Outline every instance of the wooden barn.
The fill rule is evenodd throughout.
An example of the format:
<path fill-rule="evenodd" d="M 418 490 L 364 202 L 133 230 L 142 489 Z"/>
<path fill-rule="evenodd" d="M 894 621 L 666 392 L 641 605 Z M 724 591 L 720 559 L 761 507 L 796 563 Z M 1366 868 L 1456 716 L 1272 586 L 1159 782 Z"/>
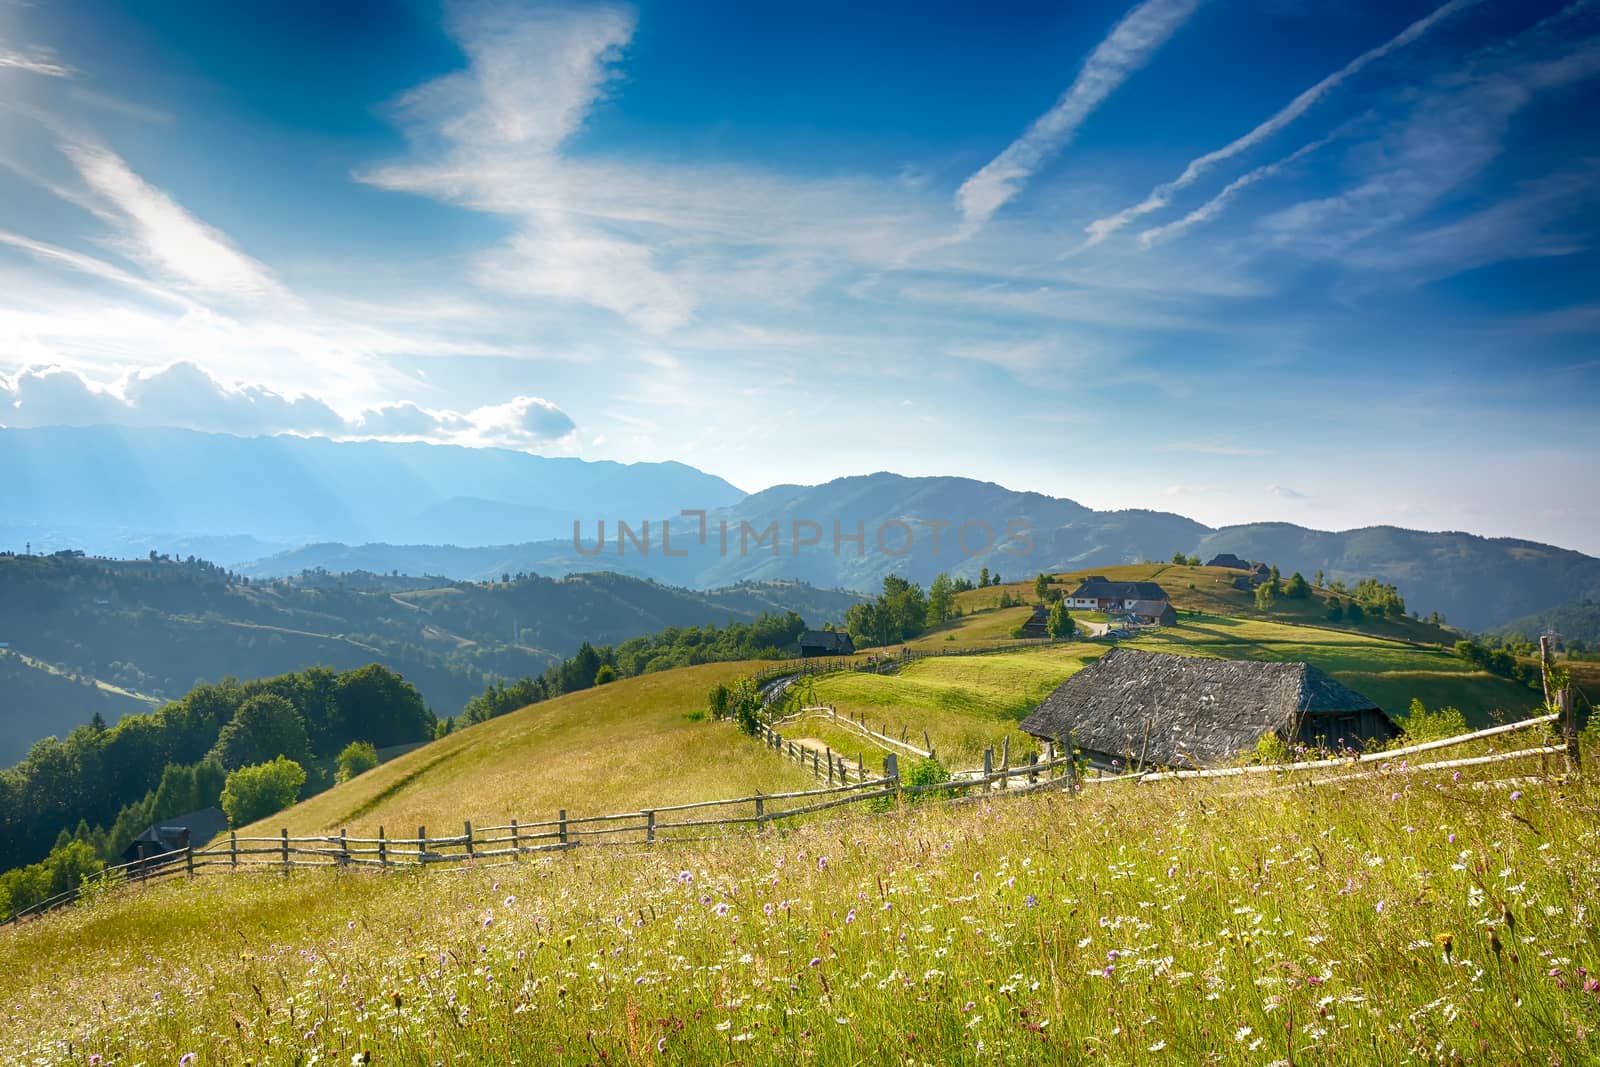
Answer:
<path fill-rule="evenodd" d="M 123 854 L 123 861 L 130 862 L 152 858 L 183 849 L 191 844 L 197 848 L 206 844 L 214 837 L 228 829 L 227 818 L 219 808 L 213 806 L 161 821 L 148 827 L 131 842 Z M 171 857 L 156 861 L 156 865 L 175 861 Z"/>
<path fill-rule="evenodd" d="M 853 655 L 855 651 L 852 638 L 846 631 L 808 630 L 801 635 L 799 642 L 802 658 L 845 656 Z"/>
<path fill-rule="evenodd" d="M 1357 747 L 1398 736 L 1399 728 L 1374 702 L 1308 664 L 1206 659 L 1117 648 L 1079 672 L 1056 689 L 1021 724 L 1022 730 L 1037 738 L 1074 744 L 1096 765 L 1200 767 L 1226 762 L 1275 733 L 1284 743 Z"/>
<path fill-rule="evenodd" d="M 1049 608 L 1042 606 L 1035 606 L 1031 615 L 1021 626 L 1021 636 L 1027 638 L 1049 638 Z"/>

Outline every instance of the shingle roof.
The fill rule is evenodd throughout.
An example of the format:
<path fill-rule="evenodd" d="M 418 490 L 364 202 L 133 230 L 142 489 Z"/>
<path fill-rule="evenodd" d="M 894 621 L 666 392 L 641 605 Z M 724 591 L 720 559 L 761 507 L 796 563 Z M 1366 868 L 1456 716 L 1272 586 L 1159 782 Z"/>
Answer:
<path fill-rule="evenodd" d="M 1074 599 L 1087 598 L 1133 600 L 1168 600 L 1168 595 L 1159 584 L 1152 582 L 1112 582 L 1096 577 L 1091 577 L 1083 582 L 1070 596 Z"/>
<path fill-rule="evenodd" d="M 1377 711 L 1375 703 L 1308 664 L 1206 659 L 1117 648 L 1079 672 L 1056 689 L 1021 724 L 1022 730 L 1036 737 L 1069 739 L 1085 751 L 1169 766 L 1205 765 L 1227 759 L 1274 731 L 1290 740 L 1297 735 L 1302 713 Z"/>

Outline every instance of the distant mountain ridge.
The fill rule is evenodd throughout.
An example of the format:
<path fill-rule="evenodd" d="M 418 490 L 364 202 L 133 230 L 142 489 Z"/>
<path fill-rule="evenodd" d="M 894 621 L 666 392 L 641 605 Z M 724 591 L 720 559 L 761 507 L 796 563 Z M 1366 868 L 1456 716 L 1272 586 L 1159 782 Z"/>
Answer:
<path fill-rule="evenodd" d="M 1170 557 L 1175 550 L 1204 556 L 1227 552 L 1346 582 L 1373 576 L 1396 584 L 1412 608 L 1479 631 L 1571 601 L 1600 598 L 1600 559 L 1536 542 L 1383 526 L 1333 533 L 1278 522 L 1212 528 L 1183 516 L 1153 510 L 1095 511 L 1077 502 L 961 477 L 907 477 L 885 472 L 836 479 L 818 486 L 784 484 L 748 495 L 721 479 L 678 463 L 622 464 L 534 456 L 506 450 L 289 437 L 245 438 L 185 431 L 99 427 L 0 431 L 0 546 L 20 550 L 26 541 L 117 556 L 143 556 L 151 549 L 214 560 L 255 576 L 294 575 L 311 568 L 484 579 L 521 571 L 553 576 L 608 570 L 702 591 L 747 580 L 799 579 L 820 587 L 872 591 L 892 572 L 926 583 L 940 571 L 975 577 L 983 567 L 1011 576 Z M 705 511 L 706 543 L 700 541 L 699 518 L 684 511 Z M 663 521 L 671 521 L 671 550 L 662 541 Z"/>
<path fill-rule="evenodd" d="M 285 575 L 316 567 L 439 574 L 468 580 L 521 569 L 554 576 L 605 568 L 695 589 L 747 580 L 794 578 L 819 586 L 872 592 L 890 572 L 925 583 L 940 571 L 975 578 L 983 567 L 1007 577 L 1167 558 L 1176 550 L 1209 558 L 1224 551 L 1278 565 L 1282 570 L 1353 582 L 1369 576 L 1395 583 L 1413 611 L 1442 613 L 1453 624 L 1478 631 L 1582 596 L 1600 596 L 1600 558 L 1531 541 L 1376 527 L 1333 533 L 1282 523 L 1248 524 L 1215 529 L 1180 515 L 1148 510 L 1097 512 L 1073 501 L 1006 489 L 992 483 L 952 477 L 916 478 L 880 473 L 839 479 L 817 486 L 778 486 L 706 514 L 707 544 L 699 543 L 699 517 L 671 517 L 671 556 L 664 551 L 659 517 L 636 511 L 606 516 L 605 543 L 598 551 L 598 517 L 581 520 L 578 537 L 472 548 L 417 545 L 314 545 L 254 561 L 241 568 L 250 575 Z M 646 518 L 652 522 L 648 553 L 618 533 L 619 516 L 637 537 Z M 982 551 L 965 551 L 960 542 L 962 524 L 970 524 L 967 549 L 982 547 L 986 528 L 995 540 Z M 1026 543 L 1004 535 L 1011 523 L 1026 529 Z M 777 552 L 766 538 L 776 523 Z M 852 538 L 860 531 L 864 550 Z"/>
<path fill-rule="evenodd" d="M 376 540 L 478 545 L 540 540 L 569 534 L 573 517 L 620 511 L 675 514 L 682 508 L 716 508 L 737 502 L 746 494 L 723 480 L 677 462 L 627 464 L 535 455 L 511 450 L 374 441 L 338 442 L 318 437 L 241 437 L 174 429 L 113 427 L 0 429 L 0 539 L 19 550 L 28 539 L 47 549 L 80 548 L 92 554 L 133 557 L 152 549 L 232 564 L 284 548 L 318 542 Z"/>

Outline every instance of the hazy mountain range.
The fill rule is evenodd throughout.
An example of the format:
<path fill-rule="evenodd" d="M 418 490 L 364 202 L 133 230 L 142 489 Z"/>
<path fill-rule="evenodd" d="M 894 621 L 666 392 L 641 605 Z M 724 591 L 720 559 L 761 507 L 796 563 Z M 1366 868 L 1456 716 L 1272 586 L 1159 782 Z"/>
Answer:
<path fill-rule="evenodd" d="M 615 511 L 676 514 L 682 508 L 725 506 L 743 498 L 743 492 L 723 480 L 675 462 L 625 464 L 542 457 L 509 450 L 385 442 L 345 442 L 291 436 L 243 437 L 170 429 L 113 427 L 0 429 L 0 544 L 19 550 L 30 540 L 48 550 L 77 547 L 96 555 L 142 556 L 152 549 L 229 565 L 285 548 L 323 541 L 382 541 L 477 545 L 570 537 L 573 516 Z"/>
<path fill-rule="evenodd" d="M 780 485 L 748 496 L 723 480 L 678 463 L 627 464 L 544 458 L 500 450 L 288 437 L 242 438 L 181 431 L 96 428 L 0 431 L 0 539 L 111 554 L 143 555 L 149 548 L 212 559 L 259 578 L 319 569 L 486 579 L 524 571 L 550 576 L 608 570 L 700 590 L 751 580 L 798 579 L 817 586 L 872 591 L 889 572 L 925 582 L 941 571 L 974 576 L 985 566 L 1005 577 L 1142 560 L 1226 552 L 1348 582 L 1372 575 L 1396 583 L 1411 608 L 1478 631 L 1600 593 L 1600 560 L 1577 552 L 1523 540 L 1378 527 L 1333 533 L 1273 522 L 1213 528 L 1179 515 L 1152 510 L 1096 511 L 1073 501 L 957 477 L 910 478 L 884 472 L 813 485 Z M 664 519 L 670 521 L 671 549 L 662 541 Z"/>

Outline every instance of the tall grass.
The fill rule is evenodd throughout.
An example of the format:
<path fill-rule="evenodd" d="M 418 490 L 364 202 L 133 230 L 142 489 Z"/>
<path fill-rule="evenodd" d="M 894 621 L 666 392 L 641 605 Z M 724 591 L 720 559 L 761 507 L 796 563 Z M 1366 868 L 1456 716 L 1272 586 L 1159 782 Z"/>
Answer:
<path fill-rule="evenodd" d="M 218 1064 L 650 1063 L 677 1064 L 1037 1063 L 1588 1063 L 1600 1058 L 1600 961 L 1595 889 L 1600 883 L 1600 790 L 1590 783 L 1476 787 L 1468 777 L 1394 770 L 1387 777 L 1318 790 L 1195 785 L 1097 786 L 1077 799 L 1058 794 L 857 817 L 702 845 L 578 852 L 496 869 L 381 876 L 324 873 L 204 879 L 133 892 L 0 934 L 0 1062 L 171 1064 L 193 1051 L 196 1067 Z"/>

